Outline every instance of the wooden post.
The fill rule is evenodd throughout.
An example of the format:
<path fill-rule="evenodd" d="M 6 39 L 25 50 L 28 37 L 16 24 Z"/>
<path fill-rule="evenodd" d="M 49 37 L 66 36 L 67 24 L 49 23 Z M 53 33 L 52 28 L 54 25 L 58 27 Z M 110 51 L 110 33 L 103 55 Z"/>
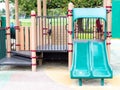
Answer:
<path fill-rule="evenodd" d="M 36 15 L 35 11 L 31 11 L 31 38 L 32 36 L 31 40 L 32 44 L 31 42 L 31 52 L 32 58 L 31 56 L 32 60 L 32 71 L 36 71 Z"/>
<path fill-rule="evenodd" d="M 69 70 L 70 70 L 72 62 L 72 58 L 73 48 L 72 35 L 73 31 L 72 30 L 72 10 L 74 6 L 72 3 L 69 3 L 68 6 L 68 23 L 69 21 L 68 26 L 68 66 Z"/>
<path fill-rule="evenodd" d="M 106 4 L 107 12 L 107 30 L 108 28 L 107 35 L 107 45 L 108 55 L 109 61 L 110 59 L 110 51 L 111 37 L 111 0 L 107 0 L 107 6 Z"/>
<path fill-rule="evenodd" d="M 37 11 L 38 11 L 37 15 L 41 17 L 37 20 L 40 20 L 37 22 L 37 34 L 38 38 L 37 36 L 38 41 L 36 42 L 38 42 L 37 46 L 40 47 L 42 46 L 43 39 L 42 34 L 42 19 L 41 15 L 42 17 L 41 10 L 42 12 L 41 7 L 41 1 L 43 0 L 37 0 Z M 39 65 L 42 65 L 42 60 L 43 54 L 41 52 L 39 63 Z M 39 29 L 41 31 L 38 32 Z"/>
<path fill-rule="evenodd" d="M 25 28 L 25 50 L 29 50 L 29 31 L 27 25 Z"/>
<path fill-rule="evenodd" d="M 106 8 L 107 0 L 103 0 L 103 7 Z"/>
<path fill-rule="evenodd" d="M 7 57 L 10 58 L 11 56 L 11 39 L 10 34 L 11 36 L 10 31 L 10 18 L 9 14 L 10 16 L 9 4 L 9 0 L 5 0 L 6 12 L 6 33 L 7 37 L 6 35 L 7 39 L 7 44 L 6 42 L 7 46 L 6 44 L 7 48 Z"/>
<path fill-rule="evenodd" d="M 24 48 L 25 43 L 25 37 L 24 33 L 25 35 L 24 31 L 24 27 L 21 26 L 20 29 L 20 43 L 21 47 L 20 45 L 20 50 L 26 50 L 24 49 L 25 47 Z"/>
<path fill-rule="evenodd" d="M 47 31 L 47 27 L 46 29 L 47 26 L 46 19 L 46 9 L 47 5 L 45 4 L 47 4 L 46 0 L 43 0 L 43 29 L 42 27 L 43 33 L 42 32 L 43 36 L 43 45 L 47 44 L 46 43 L 47 32 L 46 34 Z M 44 49 L 45 49 L 45 48 L 44 47 Z"/>
<path fill-rule="evenodd" d="M 47 8 L 47 1 L 45 0 L 43 0 L 43 16 L 46 16 Z"/>
<path fill-rule="evenodd" d="M 106 38 L 104 36 L 105 29 L 106 31 L 105 23 L 101 24 L 103 25 L 102 29 L 103 27 L 103 32 L 102 39 Z M 103 7 L 106 8 L 107 0 L 103 0 Z"/>
<path fill-rule="evenodd" d="M 37 28 L 38 28 L 38 30 L 41 30 L 37 34 L 40 35 L 38 36 L 39 38 L 38 39 L 40 43 L 38 44 L 38 46 L 40 45 L 40 46 L 42 46 L 43 37 L 42 37 L 42 17 L 41 17 L 42 14 L 41 14 L 41 2 L 42 0 L 37 0 L 37 11 L 38 11 L 37 15 L 40 16 L 40 18 L 38 19 L 39 21 L 37 22 Z M 39 36 L 40 36 L 40 37 Z"/>
<path fill-rule="evenodd" d="M 19 40 L 19 22 L 18 9 L 18 0 L 15 0 L 15 19 L 16 27 L 15 25 L 16 37 L 16 51 L 19 51 L 20 47 Z"/>
<path fill-rule="evenodd" d="M 41 16 L 41 0 L 37 0 L 37 15 L 40 16 Z"/>
<path fill-rule="evenodd" d="M 32 34 L 32 27 L 30 25 L 30 50 L 32 50 L 32 40 L 31 42 L 32 36 L 31 38 Z"/>

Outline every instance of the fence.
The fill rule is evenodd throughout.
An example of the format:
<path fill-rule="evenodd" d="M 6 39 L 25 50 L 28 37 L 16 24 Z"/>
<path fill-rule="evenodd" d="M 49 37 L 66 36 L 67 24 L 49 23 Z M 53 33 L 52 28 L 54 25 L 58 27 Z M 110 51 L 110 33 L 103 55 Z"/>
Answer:
<path fill-rule="evenodd" d="M 68 24 L 67 20 L 67 16 L 51 16 L 53 17 L 47 16 L 37 16 L 36 19 L 36 32 L 35 30 L 36 36 L 36 50 L 41 51 L 60 51 L 67 50 L 67 22 Z M 20 26 L 19 31 L 19 40 L 18 40 L 19 42 L 20 50 L 30 50 L 31 48 L 31 28 L 29 27 L 24 26 Z M 14 50 L 15 52 L 16 48 L 16 38 L 11 32 L 11 48 L 12 52 Z"/>
<path fill-rule="evenodd" d="M 67 51 L 68 49 L 67 44 L 68 34 L 67 36 L 68 31 L 67 27 L 68 23 L 67 16 L 37 16 L 36 19 L 36 27 L 35 31 L 36 35 L 36 50 L 39 51 Z M 74 22 L 74 39 L 97 39 L 101 40 L 105 39 L 104 33 L 105 27 L 104 28 L 105 23 L 103 19 L 93 18 L 81 18 L 83 19 L 79 19 Z M 20 50 L 31 50 L 31 28 L 26 26 L 20 26 L 19 35 L 19 41 L 18 39 L 20 46 Z M 13 38 L 11 40 L 11 45 L 12 45 L 11 49 L 14 50 L 16 50 L 16 44 L 15 46 L 16 40 L 17 39 Z"/>
<path fill-rule="evenodd" d="M 104 28 L 105 23 L 103 19 L 91 18 L 80 18 L 82 19 L 78 19 L 75 23 L 74 21 L 74 39 L 98 39 L 102 40 L 106 38 L 104 36 L 104 32 L 105 28 L 104 30 L 105 26 Z"/>
<path fill-rule="evenodd" d="M 68 24 L 67 20 L 67 16 L 51 16 L 53 17 L 47 16 L 38 16 L 36 17 L 37 27 L 36 25 L 37 29 L 36 33 L 37 45 L 37 50 L 42 51 L 50 50 L 51 51 L 67 50 L 67 22 Z"/>
<path fill-rule="evenodd" d="M 20 26 L 19 32 L 18 36 L 19 34 L 19 45 L 20 43 L 19 47 L 20 45 L 20 50 L 30 50 L 31 44 L 30 45 L 31 41 L 30 43 L 31 35 L 31 29 L 30 31 L 31 28 L 27 26 Z M 16 38 L 15 37 L 13 38 L 11 38 L 11 50 L 14 51 L 16 50 Z M 11 36 L 12 37 L 12 33 Z"/>

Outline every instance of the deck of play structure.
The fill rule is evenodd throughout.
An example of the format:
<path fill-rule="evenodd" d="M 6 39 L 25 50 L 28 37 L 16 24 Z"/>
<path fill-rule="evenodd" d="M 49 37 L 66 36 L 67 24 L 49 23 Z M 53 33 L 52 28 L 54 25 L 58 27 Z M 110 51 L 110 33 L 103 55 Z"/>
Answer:
<path fill-rule="evenodd" d="M 101 85 L 104 85 L 104 79 L 107 78 L 112 78 L 113 75 L 112 70 L 109 64 L 110 54 L 110 39 L 112 35 L 111 34 L 111 8 L 110 4 L 111 4 L 109 0 L 104 1 L 104 8 L 74 8 L 74 5 L 71 3 L 69 3 L 68 8 L 68 15 L 66 16 L 47 16 L 46 13 L 46 3 L 47 2 L 43 1 L 43 16 L 41 15 L 41 11 L 40 6 L 41 8 L 41 2 L 38 2 L 38 14 L 35 13 L 35 11 L 31 11 L 31 27 L 23 27 L 19 25 L 18 14 L 18 2 L 19 1 L 15 0 L 16 24 L 14 27 L 15 31 L 11 31 L 10 25 L 9 8 L 9 0 L 6 0 L 6 19 L 3 19 L 2 21 L 2 28 L 0 28 L 0 40 L 2 41 L 2 45 L 0 42 L 0 53 L 2 52 L 4 54 L 0 54 L 2 59 L 0 61 L 0 65 L 19 65 L 30 66 L 32 67 L 32 71 L 36 71 L 36 69 L 37 65 L 41 64 L 43 59 L 49 58 L 63 59 L 67 59 L 68 61 L 68 67 L 70 71 L 70 74 L 71 78 L 75 79 L 79 79 L 79 84 L 82 85 L 82 79 L 86 78 L 95 79 L 101 79 Z M 118 37 L 120 35 L 118 35 L 114 32 L 114 36 Z M 119 3 L 116 0 L 114 3 L 115 6 L 115 2 Z M 6 58 L 3 58 L 5 55 L 6 54 Z M 6 22 L 6 24 L 3 23 L 4 22 Z M 6 32 L 6 37 L 5 35 Z"/>

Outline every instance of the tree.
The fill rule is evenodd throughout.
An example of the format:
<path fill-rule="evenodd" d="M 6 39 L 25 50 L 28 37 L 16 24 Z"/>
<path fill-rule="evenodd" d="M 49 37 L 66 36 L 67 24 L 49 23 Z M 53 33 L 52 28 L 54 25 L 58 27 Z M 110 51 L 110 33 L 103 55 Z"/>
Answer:
<path fill-rule="evenodd" d="M 74 7 L 80 7 L 78 8 L 82 7 L 86 7 L 84 8 L 89 7 L 95 7 L 102 6 L 103 2 L 102 1 L 104 0 L 50 0 L 52 1 L 48 1 L 48 5 L 47 5 L 49 9 L 58 8 L 63 8 L 64 11 L 67 11 L 68 3 L 71 2 L 74 4 Z"/>
<path fill-rule="evenodd" d="M 94 7 L 101 6 L 102 5 L 102 1 L 104 0 L 47 0 L 47 8 L 50 9 L 61 8 L 65 11 L 63 12 L 67 12 L 68 3 L 71 2 L 73 3 L 75 7 Z M 18 0 L 19 4 L 19 12 L 21 13 L 25 13 L 26 15 L 30 15 L 31 10 L 35 10 L 36 12 L 37 8 L 37 0 Z M 11 3 L 14 3 L 14 0 L 10 0 Z M 3 2 L 5 0 L 0 0 L 0 2 Z"/>
<path fill-rule="evenodd" d="M 29 0 L 18 0 L 19 8 L 19 12 L 20 14 L 23 13 L 27 15 L 30 15 L 30 11 L 33 10 L 35 10 L 36 12 L 37 8 L 37 0 L 31 0 L 33 1 Z M 14 4 L 14 1 L 16 0 L 9 0 L 9 2 Z M 0 0 L 0 2 L 5 2 L 5 0 Z"/>
<path fill-rule="evenodd" d="M 31 0 L 33 1 L 29 0 L 18 0 L 19 9 L 19 13 L 22 14 L 30 15 L 31 10 L 35 10 L 36 12 L 37 8 L 37 0 Z M 13 3 L 14 3 L 14 0 L 9 0 Z"/>

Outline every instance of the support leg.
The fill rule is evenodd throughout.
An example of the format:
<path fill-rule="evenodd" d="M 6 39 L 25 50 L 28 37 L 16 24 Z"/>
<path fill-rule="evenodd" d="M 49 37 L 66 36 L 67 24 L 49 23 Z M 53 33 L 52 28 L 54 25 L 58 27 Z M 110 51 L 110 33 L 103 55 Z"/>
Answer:
<path fill-rule="evenodd" d="M 82 86 L 82 79 L 79 79 L 79 85 Z"/>
<path fill-rule="evenodd" d="M 102 78 L 101 81 L 101 86 L 104 86 L 104 78 Z"/>
<path fill-rule="evenodd" d="M 39 66 L 43 65 L 42 64 L 43 58 L 43 53 L 41 53 L 40 56 L 39 62 Z"/>
<path fill-rule="evenodd" d="M 39 59 L 39 66 L 43 65 L 42 64 L 43 59 L 41 59 L 43 58 Z"/>

